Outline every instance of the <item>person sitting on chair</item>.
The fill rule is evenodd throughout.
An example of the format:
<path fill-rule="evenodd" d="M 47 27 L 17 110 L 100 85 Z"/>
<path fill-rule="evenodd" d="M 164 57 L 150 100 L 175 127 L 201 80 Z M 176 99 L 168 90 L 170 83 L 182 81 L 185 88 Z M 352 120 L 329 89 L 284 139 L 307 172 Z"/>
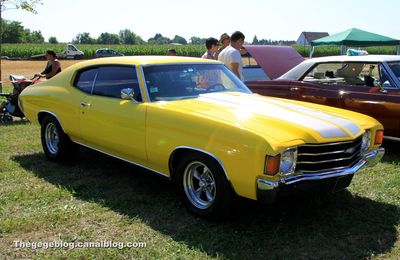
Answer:
<path fill-rule="evenodd" d="M 39 79 L 43 77 L 47 79 L 49 79 L 51 78 L 60 72 L 61 72 L 61 65 L 57 57 L 56 53 L 52 50 L 47 50 L 46 53 L 46 60 L 48 61 L 46 66 L 44 70 L 41 73 L 37 74 L 34 75 L 33 79 L 37 78 Z"/>

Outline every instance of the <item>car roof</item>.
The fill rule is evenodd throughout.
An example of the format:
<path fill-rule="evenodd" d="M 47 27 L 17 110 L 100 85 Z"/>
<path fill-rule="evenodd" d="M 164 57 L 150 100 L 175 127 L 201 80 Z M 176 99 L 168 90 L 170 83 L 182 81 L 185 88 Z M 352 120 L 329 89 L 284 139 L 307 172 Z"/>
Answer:
<path fill-rule="evenodd" d="M 80 62 L 70 66 L 65 70 L 79 70 L 86 67 L 101 65 L 157 65 L 178 64 L 193 63 L 200 64 L 198 63 L 211 64 L 223 64 L 214 60 L 197 58 L 176 56 L 117 56 L 119 57 L 98 58 Z"/>
<path fill-rule="evenodd" d="M 284 80 L 297 80 L 304 75 L 305 72 L 311 68 L 314 64 L 318 63 L 341 62 L 387 62 L 400 61 L 400 56 L 396 55 L 373 55 L 355 56 L 350 56 L 344 55 L 340 56 L 330 56 L 307 59 L 280 77 L 279 79 Z"/>
<path fill-rule="evenodd" d="M 400 56 L 396 55 L 373 55 L 353 56 L 342 55 L 340 56 L 330 56 L 314 58 L 308 59 L 307 62 L 352 62 L 350 61 L 359 62 L 383 62 L 400 61 Z"/>

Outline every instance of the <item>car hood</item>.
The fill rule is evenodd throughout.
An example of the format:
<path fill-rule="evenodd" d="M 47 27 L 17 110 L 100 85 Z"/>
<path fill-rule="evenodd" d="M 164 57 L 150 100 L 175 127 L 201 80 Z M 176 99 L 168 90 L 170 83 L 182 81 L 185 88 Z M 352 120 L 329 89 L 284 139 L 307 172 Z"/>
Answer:
<path fill-rule="evenodd" d="M 222 123 L 228 124 L 246 131 L 250 131 L 267 138 L 268 141 L 274 140 L 277 142 L 289 142 L 295 140 L 300 140 L 311 143 L 330 142 L 354 139 L 365 131 L 359 124 L 362 120 L 360 118 L 355 122 L 351 119 L 357 115 L 361 115 L 349 111 L 345 118 L 340 116 L 347 110 L 331 108 L 326 107 L 329 112 L 324 111 L 324 106 L 317 105 L 313 108 L 313 104 L 303 105 L 299 102 L 281 99 L 261 96 L 257 94 L 235 93 L 213 93 L 201 95 L 196 99 L 184 100 L 165 102 L 156 102 L 165 109 L 169 109 L 183 113 L 188 113 L 194 116 L 205 118 Z"/>
<path fill-rule="evenodd" d="M 267 76 L 271 79 L 275 79 L 281 76 L 305 60 L 296 50 L 289 46 L 280 46 L 258 45 L 244 45 L 246 49 L 257 62 L 259 66 L 263 69 Z"/>

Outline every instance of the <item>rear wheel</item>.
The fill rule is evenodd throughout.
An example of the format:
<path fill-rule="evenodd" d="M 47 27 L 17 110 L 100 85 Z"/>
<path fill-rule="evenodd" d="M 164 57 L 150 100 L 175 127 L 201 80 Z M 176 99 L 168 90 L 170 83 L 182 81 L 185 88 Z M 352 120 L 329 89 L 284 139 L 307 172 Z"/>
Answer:
<path fill-rule="evenodd" d="M 69 138 L 63 131 L 59 123 L 53 116 L 48 115 L 42 120 L 41 127 L 41 140 L 43 149 L 46 156 L 49 160 L 54 161 L 65 161 L 71 158 L 77 152 L 78 146 L 72 142 Z"/>
<path fill-rule="evenodd" d="M 6 124 L 9 124 L 13 122 L 13 117 L 9 115 L 2 115 L 1 117 L 1 121 Z"/>
<path fill-rule="evenodd" d="M 176 170 L 176 182 L 177 188 L 184 203 L 190 212 L 198 216 L 214 220 L 218 220 L 227 216 L 230 211 L 234 194 L 227 179 L 226 178 L 224 172 L 216 161 L 206 155 L 198 153 L 192 153 L 182 158 Z"/>

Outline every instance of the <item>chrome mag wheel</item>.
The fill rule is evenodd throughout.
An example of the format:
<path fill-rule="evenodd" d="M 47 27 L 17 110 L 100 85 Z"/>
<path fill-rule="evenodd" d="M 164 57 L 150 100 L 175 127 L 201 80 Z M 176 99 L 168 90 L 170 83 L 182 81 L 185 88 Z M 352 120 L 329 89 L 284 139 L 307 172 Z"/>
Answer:
<path fill-rule="evenodd" d="M 45 130 L 45 142 L 48 149 L 51 154 L 57 154 L 59 147 L 58 149 L 59 139 L 59 134 L 56 125 L 53 123 L 48 123 Z"/>
<path fill-rule="evenodd" d="M 184 171 L 183 182 L 184 180 L 184 190 L 189 201 L 196 207 L 200 209 L 208 209 L 214 203 L 216 196 L 216 185 L 215 180 L 213 174 L 209 168 L 203 162 L 195 161 L 188 164 Z"/>

